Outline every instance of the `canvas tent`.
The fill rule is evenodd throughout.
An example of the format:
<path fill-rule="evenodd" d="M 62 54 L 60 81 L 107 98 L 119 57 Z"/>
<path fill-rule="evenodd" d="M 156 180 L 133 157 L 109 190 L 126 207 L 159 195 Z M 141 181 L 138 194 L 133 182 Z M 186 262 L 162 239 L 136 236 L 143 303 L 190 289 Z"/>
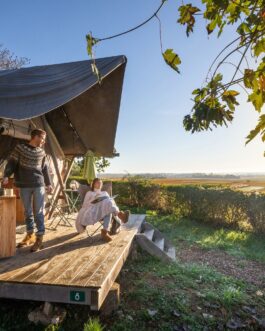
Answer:
<path fill-rule="evenodd" d="M 53 156 L 53 165 L 58 175 L 55 162 L 61 173 L 63 168 L 63 162 L 66 158 L 71 160 L 75 157 L 84 155 L 89 150 L 98 156 L 112 157 L 116 155 L 114 145 L 119 113 L 120 104 L 124 74 L 127 60 L 125 56 L 114 56 L 94 60 L 103 80 L 99 85 L 98 78 L 93 74 L 90 60 L 9 70 L 0 70 L 0 165 L 6 160 L 11 150 L 20 139 L 29 139 L 31 130 L 35 127 L 41 127 L 47 131 L 49 139 L 47 146 L 47 152 Z"/>
<path fill-rule="evenodd" d="M 115 137 L 117 125 L 124 73 L 126 64 L 126 56 L 115 56 L 96 60 L 96 64 L 102 77 L 102 85 L 98 84 L 97 77 L 92 73 L 90 60 L 68 63 L 33 67 L 14 70 L 0 70 L 0 117 L 2 124 L 0 123 L 1 140 L 4 135 L 16 136 L 21 139 L 23 134 L 27 135 L 31 128 L 39 122 L 41 115 L 45 117 L 61 148 L 65 155 L 76 156 L 85 154 L 89 150 L 102 156 L 113 157 Z"/>

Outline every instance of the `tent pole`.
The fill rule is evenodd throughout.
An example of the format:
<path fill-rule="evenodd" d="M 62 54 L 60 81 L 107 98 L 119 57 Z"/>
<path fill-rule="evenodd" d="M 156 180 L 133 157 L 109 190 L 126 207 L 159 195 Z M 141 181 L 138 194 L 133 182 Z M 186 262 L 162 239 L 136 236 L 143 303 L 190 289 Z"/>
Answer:
<path fill-rule="evenodd" d="M 63 183 L 64 181 L 64 185 L 67 181 L 72 169 L 74 161 L 74 156 L 70 161 L 69 165 L 68 166 L 67 170 L 65 174 L 64 180 Z M 58 183 L 55 189 L 54 196 L 54 202 L 56 201 L 58 196 L 60 192 L 60 186 L 58 184 L 60 183 Z M 55 205 L 53 205 L 50 210 L 49 213 L 48 219 L 50 219 L 54 211 L 55 207 Z"/>
<path fill-rule="evenodd" d="M 63 194 L 63 196 L 69 209 L 69 205 L 67 195 L 65 191 L 64 190 L 64 184 L 59 170 L 58 163 L 56 157 L 55 150 L 54 152 L 54 147 L 49 136 L 50 135 L 47 135 L 47 139 L 51 152 L 51 154 L 55 168 L 59 183 L 60 187 L 59 193 L 61 190 Z M 48 124 L 44 114 L 43 116 L 41 116 L 42 121 L 45 131 L 48 132 Z"/>
<path fill-rule="evenodd" d="M 74 156 L 71 160 L 65 175 L 64 180 L 64 182 L 65 184 L 68 179 L 70 175 L 74 162 Z"/>

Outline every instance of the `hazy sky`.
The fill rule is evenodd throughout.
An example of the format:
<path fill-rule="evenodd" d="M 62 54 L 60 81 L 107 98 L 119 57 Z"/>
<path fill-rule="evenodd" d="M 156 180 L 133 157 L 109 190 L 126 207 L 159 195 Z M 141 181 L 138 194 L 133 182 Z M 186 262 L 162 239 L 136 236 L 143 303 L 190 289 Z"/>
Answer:
<path fill-rule="evenodd" d="M 163 43 L 164 48 L 174 48 L 182 58 L 181 75 L 178 75 L 165 64 L 160 53 L 158 21 L 154 20 L 140 30 L 124 37 L 104 42 L 96 47 L 96 56 L 100 57 L 123 54 L 127 56 L 128 60 L 124 83 L 120 113 L 115 146 L 121 157 L 113 159 L 107 172 L 216 172 L 265 171 L 264 144 L 258 139 L 245 147 L 245 137 L 256 123 L 257 115 L 250 104 L 245 102 L 246 95 L 242 93 L 242 101 L 237 110 L 235 121 L 229 128 L 219 128 L 213 132 L 201 133 L 192 135 L 184 130 L 182 124 L 183 117 L 189 112 L 192 105 L 190 100 L 192 90 L 201 86 L 211 62 L 224 45 L 233 39 L 233 30 L 227 31 L 224 36 L 218 39 L 214 37 L 208 38 L 205 29 L 205 22 L 200 22 L 191 38 L 186 38 L 184 28 L 176 24 L 177 16 L 177 5 L 179 1 L 169 0 L 161 12 Z M 0 17 L 1 43 L 17 55 L 29 57 L 32 65 L 59 63 L 87 59 L 85 35 L 91 30 L 95 36 L 103 37 L 120 32 L 134 26 L 152 14 L 159 4 L 159 0 L 97 0 L 92 1 L 86 0 L 42 0 L 13 1 L 2 2 Z M 232 67 L 226 66 L 226 74 L 231 73 Z"/>

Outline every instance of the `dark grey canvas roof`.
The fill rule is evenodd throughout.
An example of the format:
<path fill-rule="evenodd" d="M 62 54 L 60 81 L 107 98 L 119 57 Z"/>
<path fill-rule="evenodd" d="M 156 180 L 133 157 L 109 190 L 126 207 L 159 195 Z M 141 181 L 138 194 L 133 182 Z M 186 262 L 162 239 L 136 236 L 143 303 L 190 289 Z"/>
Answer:
<path fill-rule="evenodd" d="M 0 71 L 0 118 L 18 120 L 22 120 L 37 117 L 44 115 L 54 132 L 63 150 L 66 155 L 83 155 L 89 148 L 97 154 L 105 156 L 112 156 L 113 152 L 118 118 L 124 73 L 126 64 L 126 56 L 115 56 L 95 60 L 102 78 L 102 85 L 98 84 L 97 77 L 92 73 L 90 60 L 59 64 Z"/>

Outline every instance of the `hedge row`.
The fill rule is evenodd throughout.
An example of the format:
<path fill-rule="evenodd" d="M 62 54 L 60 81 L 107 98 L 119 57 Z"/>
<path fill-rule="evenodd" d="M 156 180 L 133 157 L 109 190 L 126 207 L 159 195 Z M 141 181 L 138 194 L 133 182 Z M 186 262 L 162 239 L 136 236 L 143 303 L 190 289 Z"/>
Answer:
<path fill-rule="evenodd" d="M 135 179 L 125 179 L 127 180 L 113 182 L 113 194 L 119 194 L 117 201 L 119 204 L 131 207 L 138 207 L 157 211 L 163 214 L 174 214 L 179 217 L 184 218 L 190 218 L 195 220 L 217 224 L 224 226 L 261 233 L 265 234 L 265 195 L 247 194 L 229 189 L 220 187 L 179 186 L 167 186 L 154 184 L 147 180 Z"/>

